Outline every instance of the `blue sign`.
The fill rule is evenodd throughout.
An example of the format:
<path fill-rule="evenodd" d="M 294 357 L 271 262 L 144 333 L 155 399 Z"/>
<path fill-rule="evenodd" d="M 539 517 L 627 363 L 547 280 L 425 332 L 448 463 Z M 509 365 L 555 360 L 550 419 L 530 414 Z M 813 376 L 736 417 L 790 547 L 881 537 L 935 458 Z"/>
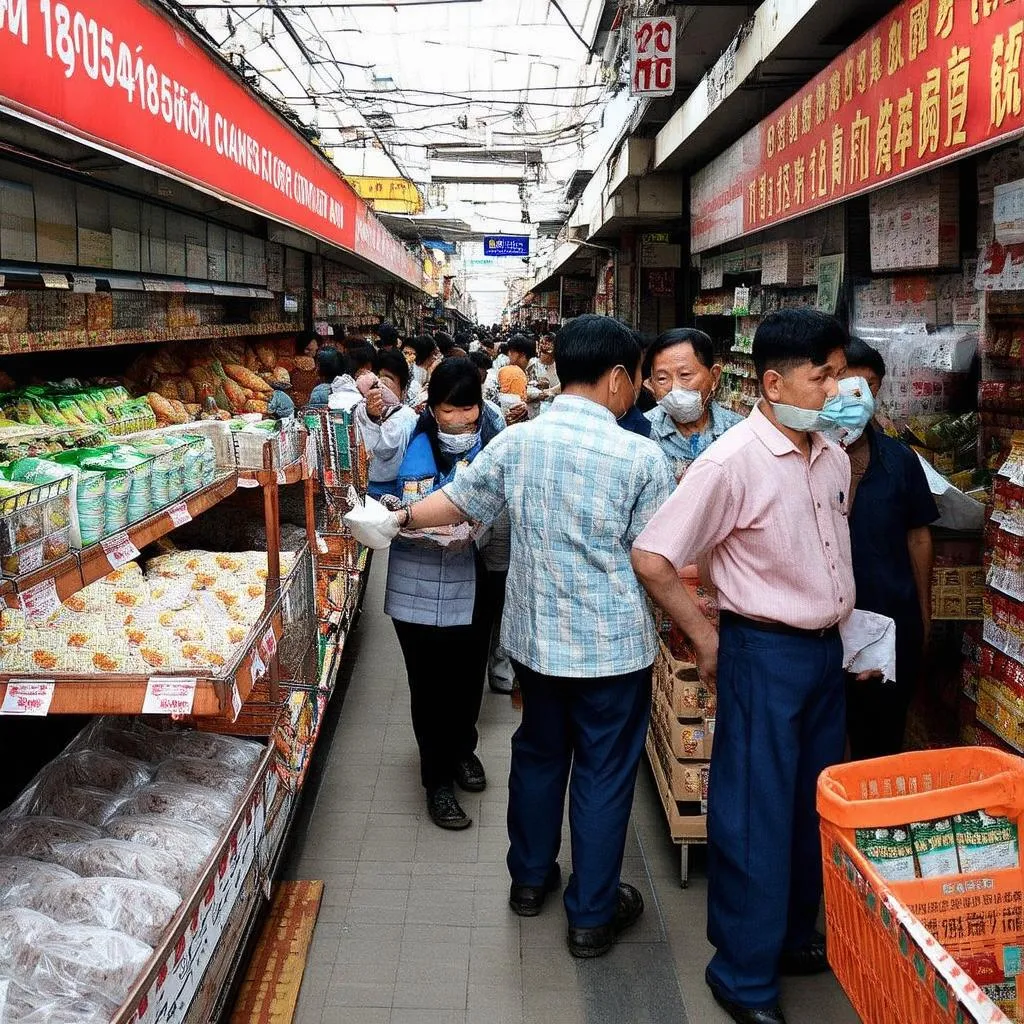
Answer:
<path fill-rule="evenodd" d="M 432 239 L 430 240 L 424 240 L 422 244 L 428 249 L 440 251 L 448 255 L 455 255 L 457 250 L 456 243 Z"/>
<path fill-rule="evenodd" d="M 483 240 L 484 255 L 491 257 L 526 257 L 530 255 L 529 246 L 530 236 L 498 235 L 496 236 L 485 236 Z"/>

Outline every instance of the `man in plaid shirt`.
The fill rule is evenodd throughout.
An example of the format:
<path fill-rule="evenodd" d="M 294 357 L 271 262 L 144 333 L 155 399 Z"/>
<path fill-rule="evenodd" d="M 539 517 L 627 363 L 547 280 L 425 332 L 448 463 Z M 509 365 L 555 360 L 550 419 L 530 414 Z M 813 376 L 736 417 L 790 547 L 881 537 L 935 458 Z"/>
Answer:
<path fill-rule="evenodd" d="M 569 787 L 573 872 L 564 895 L 570 952 L 577 957 L 600 956 L 612 948 L 620 932 L 638 919 L 644 908 L 640 892 L 619 880 L 637 770 L 648 724 L 656 633 L 646 599 L 630 563 L 630 546 L 675 487 L 670 465 L 655 443 L 619 428 L 617 421 L 633 408 L 640 386 L 641 348 L 630 330 L 613 319 L 588 314 L 568 323 L 557 336 L 555 357 L 563 391 L 543 417 L 504 432 L 445 488 L 393 516 L 392 530 L 418 529 L 472 520 L 491 524 L 506 507 L 511 521 L 511 558 L 502 642 L 516 666 L 524 697 L 523 723 L 513 738 L 508 819 L 509 832 L 510 906 L 523 917 L 539 914 L 546 895 L 560 886 L 558 859 L 565 795 Z"/>

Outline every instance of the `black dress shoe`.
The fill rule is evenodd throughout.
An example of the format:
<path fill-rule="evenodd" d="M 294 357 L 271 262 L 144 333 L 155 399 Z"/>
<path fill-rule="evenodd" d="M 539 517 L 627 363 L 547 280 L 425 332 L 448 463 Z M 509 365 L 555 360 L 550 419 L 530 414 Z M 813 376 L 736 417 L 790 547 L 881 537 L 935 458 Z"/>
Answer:
<path fill-rule="evenodd" d="M 751 1008 L 733 1002 L 727 999 L 713 983 L 706 977 L 707 983 L 715 1000 L 736 1024 L 787 1024 L 781 1009 L 778 1005 L 770 1008 Z"/>
<path fill-rule="evenodd" d="M 623 883 L 618 886 L 618 902 L 614 918 L 609 924 L 590 928 L 569 927 L 567 941 L 570 953 L 576 958 L 593 958 L 603 956 L 612 949 L 621 933 L 638 921 L 644 910 L 644 903 L 641 893 L 633 887 Z"/>
<path fill-rule="evenodd" d="M 509 903 L 511 908 L 519 917 L 534 917 L 539 915 L 548 894 L 557 891 L 561 885 L 561 874 L 559 865 L 556 863 L 544 886 L 538 887 L 512 884 L 510 888 Z"/>
<path fill-rule="evenodd" d="M 482 792 L 486 787 L 486 777 L 483 765 L 474 753 L 459 761 L 456 767 L 455 780 L 461 789 L 468 792 Z"/>
<path fill-rule="evenodd" d="M 450 786 L 442 786 L 427 793 L 427 808 L 431 819 L 436 826 L 443 829 L 456 831 L 465 829 L 471 826 L 472 820 L 465 812 L 458 802 Z"/>
<path fill-rule="evenodd" d="M 808 976 L 826 973 L 831 969 L 827 957 L 826 941 L 824 936 L 818 935 L 811 943 L 802 949 L 783 952 L 780 958 L 778 970 L 780 975 L 787 976 Z"/>

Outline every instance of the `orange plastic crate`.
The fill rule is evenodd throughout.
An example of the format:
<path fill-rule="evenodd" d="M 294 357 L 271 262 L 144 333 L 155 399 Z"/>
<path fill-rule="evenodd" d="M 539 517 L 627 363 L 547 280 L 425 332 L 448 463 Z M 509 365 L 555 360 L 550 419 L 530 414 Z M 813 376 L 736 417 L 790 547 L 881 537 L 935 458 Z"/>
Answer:
<path fill-rule="evenodd" d="M 981 957 L 1015 972 L 1012 961 L 1024 944 L 1024 873 L 1021 868 L 898 882 L 885 881 L 855 846 L 856 829 L 903 826 L 912 822 L 929 821 L 979 809 L 1009 818 L 1020 827 L 1024 809 L 1024 760 L 997 750 L 974 747 L 924 751 L 837 766 L 821 774 L 818 787 L 829 956 L 833 969 L 865 1024 L 938 1024 L 973 1021 L 985 1024 L 1009 1020 L 957 963 Z M 1019 980 L 1015 1020 L 1023 1020 L 1024 977 Z"/>

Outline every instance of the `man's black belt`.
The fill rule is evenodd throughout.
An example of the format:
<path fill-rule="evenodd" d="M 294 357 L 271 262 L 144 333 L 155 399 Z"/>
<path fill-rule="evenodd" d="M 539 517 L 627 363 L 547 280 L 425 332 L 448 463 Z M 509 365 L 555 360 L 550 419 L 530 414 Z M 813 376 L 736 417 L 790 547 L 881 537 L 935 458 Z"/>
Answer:
<path fill-rule="evenodd" d="M 838 624 L 819 629 L 805 629 L 778 622 L 753 619 L 727 610 L 721 610 L 720 615 L 720 620 L 723 625 L 735 625 L 763 632 L 807 638 L 830 638 L 839 635 Z"/>

